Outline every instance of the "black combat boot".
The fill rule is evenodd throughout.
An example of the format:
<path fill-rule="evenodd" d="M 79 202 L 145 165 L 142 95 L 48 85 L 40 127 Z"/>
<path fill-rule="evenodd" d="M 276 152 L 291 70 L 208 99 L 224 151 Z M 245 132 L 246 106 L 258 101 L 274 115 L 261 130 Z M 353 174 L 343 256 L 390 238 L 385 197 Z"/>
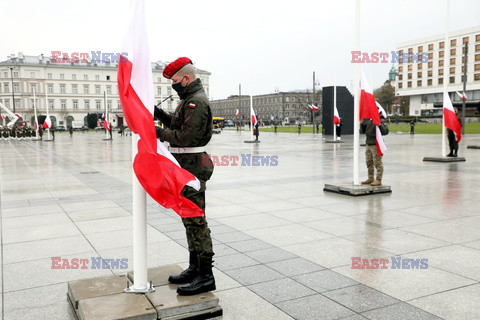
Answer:
<path fill-rule="evenodd" d="M 178 295 L 194 295 L 215 290 L 216 288 L 214 276 L 212 270 L 212 257 L 208 258 L 201 258 L 200 261 L 199 275 L 190 283 L 188 285 L 180 286 L 177 290 Z"/>
<path fill-rule="evenodd" d="M 181 273 L 177 275 L 173 275 L 169 276 L 168 281 L 173 284 L 180 284 L 189 283 L 195 279 L 198 276 L 199 272 L 199 262 L 197 254 L 195 251 L 190 251 L 189 254 L 190 254 L 189 261 L 189 267 Z"/>

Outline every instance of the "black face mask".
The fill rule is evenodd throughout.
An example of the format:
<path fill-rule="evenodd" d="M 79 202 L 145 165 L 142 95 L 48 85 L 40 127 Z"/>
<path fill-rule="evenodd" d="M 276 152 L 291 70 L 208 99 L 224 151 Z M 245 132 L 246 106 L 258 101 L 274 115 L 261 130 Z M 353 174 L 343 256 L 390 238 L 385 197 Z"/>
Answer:
<path fill-rule="evenodd" d="M 183 91 L 184 87 L 180 84 L 183 82 L 184 76 L 181 81 L 177 83 L 172 84 L 172 88 L 178 93 L 176 94 L 180 94 Z"/>

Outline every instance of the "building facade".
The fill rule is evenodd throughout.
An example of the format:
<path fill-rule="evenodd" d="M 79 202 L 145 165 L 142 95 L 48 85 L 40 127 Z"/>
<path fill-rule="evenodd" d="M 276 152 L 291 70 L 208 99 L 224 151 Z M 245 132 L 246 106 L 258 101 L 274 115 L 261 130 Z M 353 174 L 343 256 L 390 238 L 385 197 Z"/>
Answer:
<path fill-rule="evenodd" d="M 313 96 L 312 92 L 282 92 L 253 96 L 253 108 L 259 120 L 265 124 L 270 124 L 274 122 L 287 124 L 304 123 L 311 123 L 311 110 L 308 105 L 313 104 L 319 106 L 319 111 L 314 112 L 315 117 L 314 122 L 321 120 L 318 117 L 321 112 L 322 92 L 318 91 Z M 221 117 L 237 122 L 242 122 L 249 121 L 250 111 L 250 96 L 242 95 L 233 95 L 225 99 L 211 101 L 212 112 L 214 116 Z M 238 109 L 240 113 L 239 117 L 236 114 Z"/>
<path fill-rule="evenodd" d="M 52 62 L 51 57 L 37 56 L 26 56 L 19 52 L 18 56 L 12 55 L 6 61 L 0 62 L 0 102 L 12 111 L 20 116 L 32 126 L 34 122 L 34 90 L 36 97 L 37 116 L 46 115 L 46 108 L 47 102 L 53 125 L 71 126 L 72 121 L 83 121 L 86 126 L 87 113 L 95 113 L 101 116 L 108 107 L 109 120 L 114 127 L 126 124 L 123 119 L 123 113 L 118 95 L 117 76 L 117 68 L 118 64 L 109 62 L 93 63 L 89 60 L 77 63 L 65 62 Z M 178 95 L 171 89 L 171 81 L 163 77 L 162 72 L 167 63 L 159 61 L 152 63 L 153 82 L 156 103 L 163 101 L 162 108 L 168 112 L 174 112 L 179 100 Z M 202 81 L 208 96 L 209 88 L 209 72 L 197 69 L 197 75 Z"/>
<path fill-rule="evenodd" d="M 455 92 L 463 92 L 464 61 L 467 57 L 466 90 L 467 99 L 466 114 L 480 114 L 480 26 L 448 33 L 450 34 L 448 40 L 445 44 L 445 34 L 405 42 L 397 45 L 397 50 L 400 54 L 409 54 L 414 55 L 397 62 L 397 75 L 395 86 L 397 96 L 406 96 L 410 98 L 410 115 L 413 116 L 442 114 L 444 81 L 446 82 L 448 91 L 455 107 L 461 108 L 461 100 Z M 416 54 L 423 54 L 424 59 L 418 60 Z M 464 49 L 468 47 L 466 55 Z"/>

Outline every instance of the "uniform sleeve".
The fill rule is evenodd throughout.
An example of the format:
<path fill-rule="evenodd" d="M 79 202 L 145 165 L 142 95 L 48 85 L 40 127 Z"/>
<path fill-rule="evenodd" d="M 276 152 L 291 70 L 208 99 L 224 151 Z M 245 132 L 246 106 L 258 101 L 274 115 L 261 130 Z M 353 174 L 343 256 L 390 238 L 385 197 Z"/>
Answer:
<path fill-rule="evenodd" d="M 195 103 L 195 107 L 190 107 L 188 103 L 184 107 L 184 121 L 179 129 L 172 129 L 166 128 L 161 134 L 160 138 L 171 143 L 171 144 L 186 147 L 197 146 L 197 140 L 200 140 L 206 132 L 206 126 L 211 124 L 209 122 L 207 108 L 209 106 L 202 103 Z"/>

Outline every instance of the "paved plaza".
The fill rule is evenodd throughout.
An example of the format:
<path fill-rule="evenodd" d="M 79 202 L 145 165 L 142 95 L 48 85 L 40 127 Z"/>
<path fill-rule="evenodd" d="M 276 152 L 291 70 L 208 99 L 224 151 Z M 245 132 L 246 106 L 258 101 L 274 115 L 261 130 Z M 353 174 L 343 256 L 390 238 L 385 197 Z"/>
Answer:
<path fill-rule="evenodd" d="M 225 131 L 213 137 L 206 150 L 220 160 L 239 158 L 236 165 L 217 166 L 212 178 L 207 184 L 207 214 L 214 242 L 215 259 L 216 294 L 224 311 L 223 319 L 233 320 L 336 319 L 480 319 L 480 211 L 479 206 L 480 150 L 466 149 L 467 145 L 480 144 L 480 135 L 465 135 L 458 154 L 466 158 L 466 162 L 456 163 L 422 162 L 423 156 L 440 156 L 440 135 L 391 134 L 385 137 L 388 149 L 384 158 L 385 173 L 383 183 L 392 186 L 392 193 L 358 197 L 322 192 L 325 183 L 347 183 L 353 180 L 352 137 L 345 137 L 344 144 L 327 144 L 321 135 L 260 133 L 261 144 L 243 143 L 250 136 L 245 132 Z M 131 139 L 114 134 L 114 141 L 105 141 L 102 132 L 74 133 L 72 138 L 66 133 L 57 133 L 55 142 L 0 140 L 1 289 L 2 319 L 75 319 L 66 296 L 68 281 L 115 274 L 125 274 L 133 268 L 132 251 Z M 178 216 L 148 199 L 148 267 L 176 264 L 186 267 L 188 258 L 184 228 Z M 90 262 L 85 269 L 52 269 L 52 256 L 67 259 L 129 259 L 127 267 L 93 268 Z M 361 180 L 367 178 L 362 146 L 360 156 Z M 383 261 L 386 268 L 373 268 L 376 262 Z"/>

